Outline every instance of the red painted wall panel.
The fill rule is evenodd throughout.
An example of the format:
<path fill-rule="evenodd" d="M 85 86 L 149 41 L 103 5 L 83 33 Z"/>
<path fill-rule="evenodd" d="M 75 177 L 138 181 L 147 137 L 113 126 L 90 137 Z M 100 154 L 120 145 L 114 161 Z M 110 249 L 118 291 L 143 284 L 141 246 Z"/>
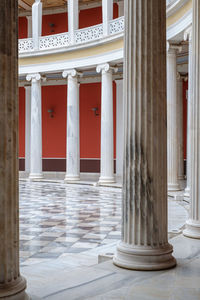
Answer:
<path fill-rule="evenodd" d="M 18 26 L 18 33 L 19 39 L 27 38 L 28 35 L 27 30 L 27 21 L 26 17 L 19 17 Z"/>
<path fill-rule="evenodd" d="M 25 90 L 22 86 L 20 89 L 19 87 L 19 157 L 25 157 Z"/>
<path fill-rule="evenodd" d="M 68 30 L 68 14 L 66 13 L 62 13 L 60 14 L 48 15 L 44 15 L 43 18 L 42 30 L 42 34 L 43 36 L 57 34 L 65 32 L 69 31 Z M 51 26 L 51 24 L 54 24 L 54 26 Z"/>
<path fill-rule="evenodd" d="M 102 7 L 96 7 L 98 8 L 94 8 L 85 10 L 81 10 L 79 16 L 79 26 L 80 30 L 82 28 L 88 27 L 102 23 Z"/>
<path fill-rule="evenodd" d="M 42 88 L 42 129 L 43 135 L 42 133 L 43 151 L 43 157 L 48 158 L 66 158 L 66 127 L 67 105 L 67 86 L 47 86 Z M 48 112 L 49 108 L 54 110 L 54 116 L 55 117 L 51 118 Z"/>

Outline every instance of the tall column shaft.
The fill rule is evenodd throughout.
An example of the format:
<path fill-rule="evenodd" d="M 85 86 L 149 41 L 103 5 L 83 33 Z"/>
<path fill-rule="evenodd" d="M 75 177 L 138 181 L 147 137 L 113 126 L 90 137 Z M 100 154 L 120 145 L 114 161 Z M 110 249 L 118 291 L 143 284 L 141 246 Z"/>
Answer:
<path fill-rule="evenodd" d="M 187 107 L 187 164 L 186 168 L 187 176 L 187 185 L 186 187 L 184 196 L 189 197 L 190 197 L 191 174 L 191 162 L 190 164 L 191 156 L 191 143 L 190 139 L 191 127 L 191 117 L 192 119 L 191 112 L 191 108 L 192 88 L 192 81 L 193 83 L 192 74 L 193 76 L 192 67 L 192 27 L 190 27 L 186 30 L 185 35 L 185 41 L 187 38 L 189 42 L 188 51 L 188 58 L 189 56 L 188 62 L 189 60 L 188 67 L 188 74 L 189 72 L 188 81 L 188 88 Z"/>
<path fill-rule="evenodd" d="M 101 171 L 99 183 L 110 183 L 114 182 L 114 153 L 113 146 L 114 148 L 113 142 L 114 144 L 113 137 L 113 88 L 112 69 L 108 64 L 105 64 L 97 66 L 97 72 L 102 74 L 101 93 Z"/>
<path fill-rule="evenodd" d="M 177 76 L 177 119 L 177 126 L 178 134 L 177 132 L 178 142 L 178 178 L 179 180 L 183 180 L 184 178 L 184 162 L 183 143 L 183 80 L 179 74 Z"/>
<path fill-rule="evenodd" d="M 116 137 L 116 174 L 119 179 L 123 178 L 122 177 L 123 171 L 123 139 L 124 135 L 123 116 L 123 80 L 116 80 L 116 84 L 117 90 L 116 92 L 117 96 L 116 111 L 117 111 Z"/>
<path fill-rule="evenodd" d="M 110 35 L 109 34 L 109 20 L 110 22 L 113 18 L 113 0 L 102 0 L 102 8 L 103 24 L 103 32 L 104 36 Z"/>
<path fill-rule="evenodd" d="M 35 0 L 34 4 L 32 6 L 32 34 L 34 46 L 34 49 L 37 50 L 39 49 L 39 39 L 42 33 L 42 4 L 40 0 Z"/>
<path fill-rule="evenodd" d="M 177 66 L 176 59 L 177 49 L 171 48 L 170 45 L 167 54 L 167 148 L 168 152 L 167 154 L 168 158 L 167 163 L 168 161 L 168 190 L 175 191 L 180 189 L 178 179 L 178 140 L 177 117 Z"/>
<path fill-rule="evenodd" d="M 192 86 L 192 91 L 190 100 L 191 118 L 190 123 L 191 127 L 189 128 L 190 134 L 190 139 L 189 141 L 191 145 L 190 150 L 190 172 L 191 178 L 190 189 L 191 187 L 190 196 L 190 214 L 189 219 L 186 223 L 186 228 L 184 231 L 184 235 L 192 238 L 196 238 L 200 239 L 200 173 L 199 175 L 200 157 L 199 155 L 200 151 L 200 138 L 199 140 L 200 132 L 200 101 L 199 103 L 200 95 L 200 36 L 200 0 L 193 0 L 193 9 L 192 32 L 192 77 L 193 81 Z"/>
<path fill-rule="evenodd" d="M 18 2 L 14 0 L 2 0 L 0 3 L 0 17 L 1 21 L 0 32 L 0 299 L 15 300 L 24 300 L 29 298 L 25 293 L 26 285 L 25 279 L 20 275 L 19 264 L 19 205 L 18 182 L 18 94 Z"/>
<path fill-rule="evenodd" d="M 75 30 L 77 30 L 79 26 L 79 4 L 78 0 L 68 0 L 68 30 L 70 37 L 70 43 L 73 44 L 74 44 L 75 40 Z"/>
<path fill-rule="evenodd" d="M 25 124 L 25 170 L 28 174 L 30 171 L 30 151 L 31 133 L 31 86 L 25 86 Z"/>
<path fill-rule="evenodd" d="M 30 173 L 29 178 L 32 179 L 40 179 L 43 177 L 42 172 L 42 129 L 41 98 L 41 75 L 39 73 L 35 74 L 27 75 L 27 80 L 32 82 L 31 83 L 31 139 L 30 146 L 31 144 L 30 153 Z"/>
<path fill-rule="evenodd" d="M 65 178 L 65 182 L 80 180 L 80 152 L 79 129 L 79 90 L 78 77 L 77 79 L 78 73 L 74 70 L 68 70 L 63 72 L 63 77 L 68 79 L 67 100 L 67 164 L 66 168 L 67 170 Z"/>
<path fill-rule="evenodd" d="M 123 214 L 122 239 L 117 248 L 117 252 L 114 258 L 114 263 L 119 266 L 130 269 L 145 270 L 155 270 L 169 268 L 174 266 L 176 262 L 172 255 L 172 246 L 168 244 L 167 227 L 167 146 L 166 83 L 166 0 L 125 0 L 125 60 L 124 81 L 125 119 L 124 160 L 123 197 Z"/>

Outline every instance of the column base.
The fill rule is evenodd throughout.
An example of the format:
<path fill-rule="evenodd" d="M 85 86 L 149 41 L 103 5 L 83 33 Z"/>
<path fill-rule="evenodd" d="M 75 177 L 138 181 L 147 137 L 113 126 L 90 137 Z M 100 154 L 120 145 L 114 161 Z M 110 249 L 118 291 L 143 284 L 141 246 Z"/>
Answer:
<path fill-rule="evenodd" d="M 115 183 L 115 178 L 113 177 L 100 177 L 99 179 L 99 183 L 98 181 L 99 185 L 104 184 Z"/>
<path fill-rule="evenodd" d="M 169 183 L 168 186 L 168 191 L 179 191 L 180 189 L 180 187 L 178 183 L 177 184 Z"/>
<path fill-rule="evenodd" d="M 29 180 L 38 180 L 43 179 L 43 174 L 41 173 L 30 173 L 29 176 Z"/>
<path fill-rule="evenodd" d="M 196 239 L 200 239 L 200 221 L 198 222 L 190 219 L 186 221 L 186 227 L 184 231 L 183 230 L 183 235 L 187 237 Z"/>
<path fill-rule="evenodd" d="M 130 245 L 120 242 L 117 248 L 117 252 L 113 259 L 113 263 L 117 266 L 127 269 L 134 270 L 143 270 L 150 271 L 168 269 L 176 266 L 176 259 L 172 256 L 173 248 L 170 244 L 166 244 L 166 246 L 161 248 L 154 248 L 142 246 L 134 247 Z"/>
<path fill-rule="evenodd" d="M 184 197 L 186 197 L 190 198 L 190 188 L 188 187 L 187 186 L 184 193 Z"/>
<path fill-rule="evenodd" d="M 19 277 L 14 284 L 6 284 L 8 285 L 3 288 L 1 286 L 0 293 L 0 300 L 2 299 L 2 300 L 6 299 L 7 300 L 30 300 L 31 298 L 27 295 L 25 291 L 26 287 L 26 282 L 25 278 L 21 277 Z"/>
<path fill-rule="evenodd" d="M 80 176 L 78 175 L 66 175 L 64 181 L 66 183 L 74 182 L 79 181 L 80 181 Z"/>

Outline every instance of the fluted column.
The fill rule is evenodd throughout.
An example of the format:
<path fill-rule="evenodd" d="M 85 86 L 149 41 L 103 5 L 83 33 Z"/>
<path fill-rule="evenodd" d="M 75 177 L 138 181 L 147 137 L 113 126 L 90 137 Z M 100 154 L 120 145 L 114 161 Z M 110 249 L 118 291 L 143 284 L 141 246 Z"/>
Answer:
<path fill-rule="evenodd" d="M 67 160 L 65 182 L 75 181 L 80 180 L 80 157 L 79 124 L 79 92 L 78 75 L 81 75 L 77 71 L 73 69 L 74 70 L 67 70 L 63 72 L 63 77 L 67 79 L 67 83 L 68 87 L 67 92 L 67 152 L 66 157 L 67 155 Z"/>
<path fill-rule="evenodd" d="M 39 39 L 42 33 L 42 2 L 39 0 L 35 0 L 34 4 L 32 6 L 32 33 L 34 48 L 35 50 L 39 50 Z"/>
<path fill-rule="evenodd" d="M 114 153 L 113 149 L 114 145 L 113 138 L 113 79 L 112 77 L 113 71 L 117 71 L 108 64 L 97 65 L 97 73 L 102 73 L 101 94 L 101 171 L 99 183 L 111 183 L 115 181 L 114 176 Z"/>
<path fill-rule="evenodd" d="M 184 161 L 183 142 L 183 78 L 179 75 L 181 74 L 177 73 L 177 126 L 178 150 L 178 178 L 179 180 L 183 180 L 184 178 Z"/>
<path fill-rule="evenodd" d="M 32 179 L 40 179 L 43 177 L 42 170 L 42 116 L 41 109 L 42 111 L 41 104 L 41 75 L 38 73 L 34 74 L 27 75 L 26 79 L 31 82 L 31 125 L 30 158 L 30 171 L 29 178 Z"/>
<path fill-rule="evenodd" d="M 119 80 L 116 80 L 116 105 L 116 151 L 116 175 L 120 180 L 122 179 L 123 169 L 123 144 L 124 128 L 123 123 L 124 125 L 123 118 L 123 109 L 124 105 L 123 100 L 123 79 Z"/>
<path fill-rule="evenodd" d="M 191 156 L 191 143 L 190 139 L 191 129 L 191 108 L 192 88 L 192 81 L 193 83 L 192 74 L 193 76 L 192 69 L 192 27 L 190 26 L 185 32 L 184 37 L 186 41 L 187 39 L 189 43 L 188 48 L 188 58 L 189 56 L 188 62 L 189 60 L 188 67 L 188 74 L 189 72 L 188 81 L 188 88 L 187 107 L 187 164 L 186 168 L 187 176 L 187 184 L 184 195 L 186 197 L 190 197 L 191 174 L 191 162 L 190 164 Z"/>
<path fill-rule="evenodd" d="M 177 65 L 176 61 L 177 53 L 177 49 L 172 47 L 168 44 L 167 59 L 167 147 L 168 153 L 167 151 L 168 175 L 168 191 L 175 191 L 180 189 L 178 179 L 178 140 L 177 117 Z"/>
<path fill-rule="evenodd" d="M 30 171 L 30 151 L 31 133 L 31 86 L 25 86 L 25 102 L 26 100 L 25 107 L 25 170 L 28 174 Z"/>
<path fill-rule="evenodd" d="M 14 0 L 2 0 L 0 3 L 0 18 L 1 22 L 0 31 L 0 299 L 13 300 L 24 300 L 29 298 L 25 293 L 26 285 L 26 280 L 20 275 L 19 264 L 19 205 L 18 182 L 18 94 L 18 15 L 18 2 Z"/>
<path fill-rule="evenodd" d="M 103 25 L 103 35 L 105 36 L 109 35 L 109 20 L 110 22 L 113 18 L 113 0 L 102 0 L 102 9 Z"/>
<path fill-rule="evenodd" d="M 166 99 L 166 50 L 165 46 L 166 34 L 166 0 L 125 0 L 125 67 L 124 74 L 125 80 L 124 84 L 125 118 L 124 161 L 123 196 L 123 214 L 122 239 L 117 248 L 117 252 L 114 258 L 114 263 L 119 266 L 124 268 L 140 270 L 154 270 L 170 268 L 174 266 L 176 262 L 172 255 L 172 246 L 168 243 L 167 228 L 167 130 Z"/>
<path fill-rule="evenodd" d="M 74 44 L 75 40 L 75 30 L 77 30 L 79 26 L 79 1 L 77 0 L 68 0 L 68 30 L 70 38 L 70 43 L 73 44 Z"/>
<path fill-rule="evenodd" d="M 193 9 L 192 32 L 192 77 L 193 81 L 192 86 L 192 91 L 190 101 L 191 116 L 190 123 L 191 127 L 189 128 L 190 134 L 190 139 L 189 141 L 191 145 L 190 150 L 190 172 L 191 178 L 190 189 L 191 187 L 190 196 L 190 214 L 189 219 L 186 223 L 186 228 L 184 231 L 184 235 L 192 238 L 196 238 L 200 239 L 200 173 L 199 175 L 200 157 L 199 155 L 200 151 L 200 101 L 199 102 L 200 96 L 200 37 L 200 0 L 193 0 Z"/>

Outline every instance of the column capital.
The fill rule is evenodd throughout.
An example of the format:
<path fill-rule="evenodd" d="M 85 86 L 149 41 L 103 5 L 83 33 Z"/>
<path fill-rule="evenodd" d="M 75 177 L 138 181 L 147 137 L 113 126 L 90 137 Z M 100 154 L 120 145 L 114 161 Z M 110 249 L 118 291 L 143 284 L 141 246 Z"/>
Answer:
<path fill-rule="evenodd" d="M 75 69 L 71 69 L 69 70 L 64 70 L 62 74 L 63 79 L 64 78 L 71 77 L 78 77 L 78 76 L 82 77 L 84 75 L 80 72 L 79 72 Z"/>
<path fill-rule="evenodd" d="M 187 41 L 191 42 L 192 38 L 192 25 L 190 25 L 184 32 L 184 41 Z"/>
<path fill-rule="evenodd" d="M 167 45 L 166 50 L 167 48 L 167 54 L 172 54 L 176 55 L 178 51 L 180 53 L 182 50 L 182 46 L 177 45 L 173 44 L 172 44 L 168 41 L 167 40 Z"/>
<path fill-rule="evenodd" d="M 97 74 L 98 73 L 102 73 L 100 72 L 105 73 L 111 72 L 109 73 L 115 72 L 115 74 L 118 70 L 119 69 L 115 67 L 111 67 L 109 63 L 104 63 L 106 64 L 101 64 L 96 67 Z"/>
<path fill-rule="evenodd" d="M 26 76 L 26 80 L 28 81 L 35 82 L 41 80 L 41 75 L 39 73 L 35 73 L 33 74 L 29 74 Z"/>

